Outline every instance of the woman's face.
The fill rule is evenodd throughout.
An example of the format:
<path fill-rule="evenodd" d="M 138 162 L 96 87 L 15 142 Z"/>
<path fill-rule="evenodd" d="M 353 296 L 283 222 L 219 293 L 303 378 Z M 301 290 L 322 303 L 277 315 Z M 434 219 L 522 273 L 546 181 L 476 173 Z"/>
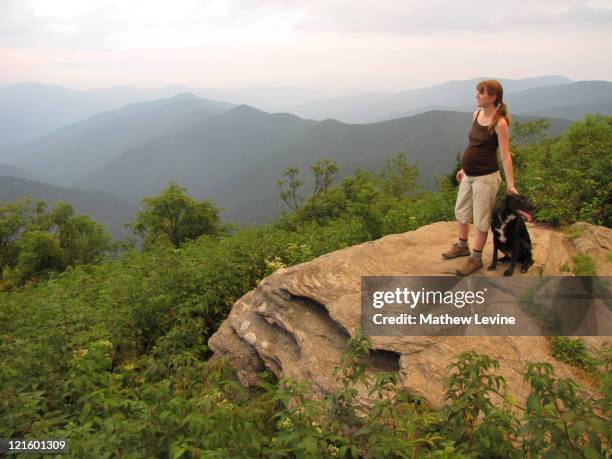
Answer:
<path fill-rule="evenodd" d="M 477 106 L 481 107 L 485 107 L 491 104 L 493 104 L 496 98 L 496 94 L 490 95 L 487 93 L 485 88 L 481 89 L 483 90 L 476 90 L 476 94 Z"/>

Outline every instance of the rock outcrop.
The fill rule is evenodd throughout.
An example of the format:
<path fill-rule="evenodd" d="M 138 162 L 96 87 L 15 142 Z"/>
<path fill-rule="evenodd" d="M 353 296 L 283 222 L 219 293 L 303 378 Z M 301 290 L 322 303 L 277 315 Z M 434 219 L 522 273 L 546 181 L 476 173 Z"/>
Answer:
<path fill-rule="evenodd" d="M 236 302 L 228 318 L 210 339 L 208 344 L 217 356 L 226 356 L 243 384 L 248 386 L 258 382 L 260 370 L 269 369 L 278 377 L 285 376 L 312 380 L 314 389 L 321 395 L 339 386 L 333 371 L 339 364 L 348 339 L 360 325 L 360 277 L 375 275 L 403 276 L 418 275 L 455 275 L 454 268 L 465 262 L 464 258 L 445 260 L 440 256 L 456 239 L 456 222 L 437 222 L 406 233 L 389 235 L 379 239 L 329 253 L 309 262 L 276 271 Z M 372 337 L 375 352 L 371 353 L 368 365 L 369 371 L 398 370 L 400 385 L 438 408 L 444 401 L 443 379 L 446 375 L 448 366 L 461 351 L 473 350 L 490 355 L 500 361 L 499 374 L 505 376 L 510 391 L 517 400 L 523 399 L 530 391 L 522 376 L 527 361 L 548 361 L 554 365 L 558 376 L 571 377 L 581 382 L 589 390 L 589 382 L 577 369 L 551 358 L 548 337 L 478 336 L 456 337 L 426 336 Z M 535 264 L 524 275 L 517 266 L 514 276 L 537 275 L 571 275 L 576 255 L 585 251 L 595 260 L 599 275 L 612 275 L 611 249 L 612 229 L 581 223 L 577 224 L 573 239 L 545 224 L 527 223 L 532 240 Z M 489 237 L 483 253 L 484 268 L 471 275 L 501 276 L 504 269 L 486 270 L 492 254 L 492 238 Z M 612 344 L 612 337 L 586 337 L 587 345 L 593 350 Z"/>

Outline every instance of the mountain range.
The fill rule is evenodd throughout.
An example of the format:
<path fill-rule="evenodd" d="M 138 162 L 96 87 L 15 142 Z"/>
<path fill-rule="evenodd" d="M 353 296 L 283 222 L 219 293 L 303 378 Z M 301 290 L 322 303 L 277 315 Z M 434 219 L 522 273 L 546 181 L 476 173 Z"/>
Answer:
<path fill-rule="evenodd" d="M 146 102 L 129 104 L 122 108 L 97 114 L 85 120 L 65 127 L 27 143 L 8 149 L 0 158 L 31 172 L 45 181 L 57 185 L 66 186 L 87 175 L 119 156 L 125 151 L 156 139 L 162 138 L 202 122 L 231 108 L 231 104 L 198 98 L 188 93 L 183 93 L 170 98 Z"/>
<path fill-rule="evenodd" d="M 465 149 L 473 110 L 477 78 L 393 94 L 371 93 L 321 100 L 305 105 L 313 116 L 299 116 L 294 112 L 269 113 L 257 107 L 201 97 L 190 93 L 162 94 L 179 89 L 175 87 L 142 90 L 138 98 L 152 94 L 163 96 L 95 113 L 16 146 L 0 148 L 0 173 L 7 176 L 26 178 L 15 188 L 26 194 L 28 186 L 39 191 L 46 183 L 57 186 L 42 193 L 68 195 L 66 190 L 98 190 L 121 197 L 120 201 L 94 199 L 102 207 L 97 214 L 112 212 L 113 205 L 132 215 L 141 197 L 158 194 L 172 180 L 179 182 L 196 198 L 212 197 L 223 210 L 222 217 L 236 223 L 263 223 L 276 217 L 283 209 L 276 184 L 287 167 L 296 165 L 301 169 L 306 191 L 311 184 L 309 167 L 319 158 L 335 159 L 341 165 L 338 178 L 350 174 L 358 167 L 372 169 L 382 165 L 389 156 L 402 152 L 420 168 L 420 182 L 429 189 L 434 186 L 437 175 L 448 174 L 455 164 L 455 157 Z M 548 135 L 559 135 L 573 120 L 580 119 L 587 113 L 609 113 L 612 106 L 612 83 L 603 81 L 573 81 L 557 75 L 519 80 L 500 80 L 504 86 L 504 99 L 514 120 L 523 121 L 546 116 L 551 123 Z M 84 98 L 78 107 L 68 107 L 58 123 L 82 110 L 94 110 L 92 101 L 104 93 L 113 104 L 123 97 L 135 97 L 130 88 L 75 93 L 52 87 L 59 107 L 81 94 Z M 272 105 L 280 105 L 280 95 L 285 94 L 288 102 L 306 98 L 309 92 L 296 88 L 260 88 L 260 94 L 273 93 Z M 2 104 L 7 88 L 0 88 L 0 131 L 23 122 L 26 116 L 7 117 L 8 111 Z M 324 117 L 326 112 L 354 120 L 379 119 L 372 122 L 348 122 Z M 21 99 L 21 115 L 28 111 L 23 107 L 38 107 L 31 96 Z M 4 187 L 0 193 L 0 201 L 9 200 L 14 195 Z M 256 98 L 258 88 L 250 88 L 243 93 Z M 19 105 L 19 98 L 12 98 L 13 105 Z"/>
<path fill-rule="evenodd" d="M 421 173 L 420 182 L 428 188 L 434 188 L 436 175 L 446 174 L 454 167 L 456 154 L 464 151 L 472 118 L 470 113 L 443 111 L 432 111 L 410 117 L 363 125 L 342 123 L 335 120 L 318 121 L 306 120 L 290 114 L 272 114 L 241 104 L 218 116 L 174 134 L 127 151 L 90 175 L 74 183 L 75 187 L 113 192 L 135 202 L 143 196 L 158 194 L 170 180 L 176 180 L 198 198 L 211 197 L 225 210 L 224 217 L 237 222 L 261 222 L 279 213 L 282 208 L 276 184 L 287 167 L 295 165 L 306 174 L 310 165 L 322 157 L 336 160 L 345 175 L 365 165 L 370 168 L 382 165 L 386 159 L 401 152 L 405 152 L 410 162 L 418 165 Z M 560 119 L 551 119 L 550 135 L 555 135 L 563 131 L 571 122 Z M 307 185 L 312 177 L 304 177 Z"/>
<path fill-rule="evenodd" d="M 28 81 L 0 87 L 0 153 L 10 147 L 22 144 L 71 124 L 76 123 L 101 112 L 118 109 L 128 104 L 168 98 L 183 93 L 191 93 L 201 98 L 208 99 L 223 100 L 230 105 L 249 104 L 270 111 L 285 111 L 286 106 L 304 104 L 311 100 L 332 96 L 330 91 L 296 87 L 246 87 L 233 89 L 196 88 L 180 85 L 145 88 L 137 88 L 126 86 L 85 90 L 80 90 L 42 83 Z M 344 90 L 333 92 L 346 95 L 359 92 L 355 90 Z"/>

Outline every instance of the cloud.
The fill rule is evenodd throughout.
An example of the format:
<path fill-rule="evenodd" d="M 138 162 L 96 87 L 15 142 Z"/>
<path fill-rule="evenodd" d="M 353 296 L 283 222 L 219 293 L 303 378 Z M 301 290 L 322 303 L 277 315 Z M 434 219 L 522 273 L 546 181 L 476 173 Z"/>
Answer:
<path fill-rule="evenodd" d="M 77 2 L 73 0 L 62 0 L 51 2 L 42 2 L 38 0 L 5 0 L 0 5 L 0 46 L 5 47 L 75 48 L 94 49 L 108 45 L 114 37 L 120 36 L 128 25 L 124 19 L 117 15 L 113 6 L 106 0 L 94 0 L 86 2 Z"/>
<path fill-rule="evenodd" d="M 229 0 L 217 0 L 204 2 L 199 0 L 183 0 L 172 2 L 161 0 L 55 0 L 3 0 L 0 4 L 0 46 L 27 47 L 57 47 L 77 49 L 112 49 L 136 47 L 152 48 L 162 46 L 166 47 L 199 46 L 226 41 L 264 39 L 289 33 L 300 14 L 295 9 L 287 8 L 292 2 L 283 5 L 270 3 Z"/>
<path fill-rule="evenodd" d="M 547 26 L 575 27 L 580 26 L 597 26 L 609 24 L 612 11 L 612 1 L 592 6 L 580 1 L 543 1 L 521 2 L 518 8 L 515 1 L 490 4 L 477 0 L 448 1 L 444 0 L 432 0 L 425 2 L 416 0 L 404 1 L 394 1 L 366 0 L 362 1 L 334 0 L 317 1 L 308 3 L 309 8 L 304 21 L 298 26 L 302 31 L 330 31 L 360 33 L 378 33 L 408 35 L 443 33 L 451 31 L 480 31 L 484 33 L 499 31 L 514 30 L 518 27 Z"/>
<path fill-rule="evenodd" d="M 485 34 L 515 30 L 520 27 L 559 27 L 588 29 L 608 26 L 612 21 L 612 1 L 586 2 L 570 0 L 521 2 L 519 7 L 513 2 L 490 4 L 474 0 L 457 1 L 449 0 L 403 0 L 213 0 L 209 1 L 193 0 L 168 1 L 163 0 L 3 0 L 0 4 L 0 46 L 56 47 L 86 49 L 112 49 L 136 47 L 194 47 L 224 42 L 274 41 L 285 37 L 318 34 L 380 34 L 410 36 L 430 36 L 434 34 L 474 32 Z"/>
<path fill-rule="evenodd" d="M 472 0 L 375 0 L 0 0 L 0 83 L 35 80 L 88 87 L 112 84 L 154 85 L 179 83 L 193 86 L 292 85 L 325 88 L 367 87 L 379 90 L 397 90 L 488 73 L 516 78 L 548 74 L 562 74 L 575 79 L 610 79 L 612 63 L 599 57 L 605 54 L 611 37 L 612 1 L 537 0 L 493 4 Z"/>
<path fill-rule="evenodd" d="M 612 25 L 612 6 L 601 6 L 597 5 L 591 6 L 589 4 L 579 3 L 557 14 L 559 18 L 565 21 L 578 24 L 584 24 L 589 26 L 596 25 L 608 26 Z"/>

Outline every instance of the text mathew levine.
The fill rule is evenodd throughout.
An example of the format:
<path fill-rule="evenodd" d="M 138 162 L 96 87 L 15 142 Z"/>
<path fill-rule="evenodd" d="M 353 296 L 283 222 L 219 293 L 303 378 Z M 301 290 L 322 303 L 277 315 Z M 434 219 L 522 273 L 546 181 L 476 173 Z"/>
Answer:
<path fill-rule="evenodd" d="M 379 313 L 373 315 L 372 319 L 374 324 L 379 325 L 516 325 L 516 320 L 514 316 L 504 316 L 500 314 L 496 314 L 493 316 L 481 315 L 477 314 L 464 316 L 454 316 L 447 314 L 435 315 L 431 313 L 427 314 L 409 314 L 405 313 L 387 316 Z"/>

